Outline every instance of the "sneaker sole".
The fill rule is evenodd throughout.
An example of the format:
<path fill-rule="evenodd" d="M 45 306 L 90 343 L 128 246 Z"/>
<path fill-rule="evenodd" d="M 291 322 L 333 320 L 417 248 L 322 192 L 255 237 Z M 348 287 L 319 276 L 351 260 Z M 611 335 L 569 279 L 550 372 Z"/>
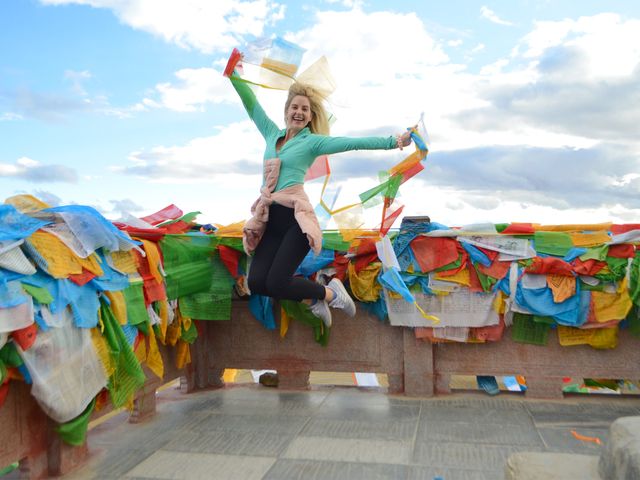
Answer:
<path fill-rule="evenodd" d="M 338 289 L 350 300 L 353 311 L 353 313 L 349 313 L 348 309 L 343 309 L 348 316 L 353 317 L 355 316 L 356 310 L 355 304 L 351 298 L 346 290 L 346 289 L 341 281 L 336 281 L 334 282 L 333 280 L 328 284 Z"/>
<path fill-rule="evenodd" d="M 317 315 L 310 309 L 311 313 L 317 318 L 319 318 L 326 327 L 331 327 L 332 325 L 332 319 L 331 312 L 329 308 L 328 304 L 326 304 L 326 311 L 328 312 L 328 318 L 324 318 L 318 315 Z M 322 301 L 324 302 L 326 303 L 326 301 Z"/>

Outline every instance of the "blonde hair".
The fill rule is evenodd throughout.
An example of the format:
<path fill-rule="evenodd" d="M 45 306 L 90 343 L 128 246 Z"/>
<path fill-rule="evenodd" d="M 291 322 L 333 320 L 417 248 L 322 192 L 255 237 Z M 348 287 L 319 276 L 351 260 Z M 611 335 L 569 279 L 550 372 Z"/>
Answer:
<path fill-rule="evenodd" d="M 325 135 L 329 135 L 330 131 L 328 115 L 323 105 L 323 99 L 311 86 L 298 82 L 294 82 L 289 89 L 288 97 L 285 106 L 285 115 L 294 97 L 299 96 L 304 96 L 308 98 L 312 114 L 312 118 L 309 126 L 312 133 Z"/>

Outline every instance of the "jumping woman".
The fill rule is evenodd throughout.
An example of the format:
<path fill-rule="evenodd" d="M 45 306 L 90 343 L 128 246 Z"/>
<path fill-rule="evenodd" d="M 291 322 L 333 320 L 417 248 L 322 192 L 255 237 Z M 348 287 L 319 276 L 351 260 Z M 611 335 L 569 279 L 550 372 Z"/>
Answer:
<path fill-rule="evenodd" d="M 329 136 L 328 116 L 323 106 L 323 98 L 310 86 L 296 82 L 290 87 L 284 109 L 285 129 L 281 129 L 267 116 L 250 87 L 233 72 L 230 79 L 248 114 L 265 140 L 264 175 L 261 194 L 252 207 L 253 216 L 245 225 L 243 233 L 244 249 L 250 256 L 253 252 L 248 278 L 250 293 L 281 299 L 303 301 L 309 304 L 311 312 L 328 326 L 332 323 L 329 307 L 341 309 L 349 316 L 355 316 L 356 307 L 340 280 L 334 277 L 326 287 L 310 280 L 293 275 L 311 248 L 317 254 L 322 248 L 322 232 L 312 206 L 303 188 L 305 174 L 317 156 L 356 150 L 388 150 L 408 146 L 411 142 L 410 131 L 398 136 L 349 138 Z"/>

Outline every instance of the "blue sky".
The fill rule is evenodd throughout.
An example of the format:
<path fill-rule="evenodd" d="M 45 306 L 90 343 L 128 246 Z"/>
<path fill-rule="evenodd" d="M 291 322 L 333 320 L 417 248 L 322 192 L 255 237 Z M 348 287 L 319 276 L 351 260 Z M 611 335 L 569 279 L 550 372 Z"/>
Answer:
<path fill-rule="evenodd" d="M 340 1 L 294 2 L 269 0 L 165 2 L 146 0 L 3 0 L 0 4 L 0 195 L 4 198 L 21 193 L 33 194 L 53 204 L 87 203 L 114 220 L 126 213 L 141 217 L 173 202 L 186 211 L 201 210 L 200 222 L 228 223 L 245 219 L 259 187 L 263 143 L 220 72 L 232 48 L 264 36 L 282 36 L 306 49 L 303 66 L 326 54 L 339 87 L 330 107 L 338 119 L 332 133 L 340 135 L 396 134 L 424 113 L 432 149 L 423 172 L 400 189 L 405 214 L 428 215 L 441 223 L 456 225 L 482 222 L 527 221 L 543 223 L 640 222 L 640 141 L 637 136 L 640 114 L 640 4 L 632 1 L 466 1 L 432 2 Z M 375 184 L 377 174 L 403 158 L 400 152 L 360 152 L 333 156 L 333 183 L 345 186 L 337 204 L 345 204 Z M 283 93 L 258 91 L 262 103 L 276 121 L 281 122 Z M 319 184 L 308 185 L 310 197 L 317 199 Z"/>

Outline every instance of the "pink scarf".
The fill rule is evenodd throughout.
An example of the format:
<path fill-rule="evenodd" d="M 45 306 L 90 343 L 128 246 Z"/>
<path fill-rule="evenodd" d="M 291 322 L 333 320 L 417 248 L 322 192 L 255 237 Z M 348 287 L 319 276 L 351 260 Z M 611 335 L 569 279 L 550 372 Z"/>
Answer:
<path fill-rule="evenodd" d="M 322 248 L 322 232 L 315 213 L 302 184 L 291 186 L 277 192 L 273 192 L 277 183 L 281 163 L 279 157 L 265 161 L 264 166 L 264 184 L 262 188 L 260 197 L 256 200 L 251 208 L 252 218 L 247 221 L 243 229 L 243 245 L 246 253 L 250 255 L 254 252 L 265 231 L 269 216 L 269 207 L 274 202 L 286 207 L 294 209 L 294 216 L 302 231 L 307 237 L 311 248 L 317 256 Z"/>

